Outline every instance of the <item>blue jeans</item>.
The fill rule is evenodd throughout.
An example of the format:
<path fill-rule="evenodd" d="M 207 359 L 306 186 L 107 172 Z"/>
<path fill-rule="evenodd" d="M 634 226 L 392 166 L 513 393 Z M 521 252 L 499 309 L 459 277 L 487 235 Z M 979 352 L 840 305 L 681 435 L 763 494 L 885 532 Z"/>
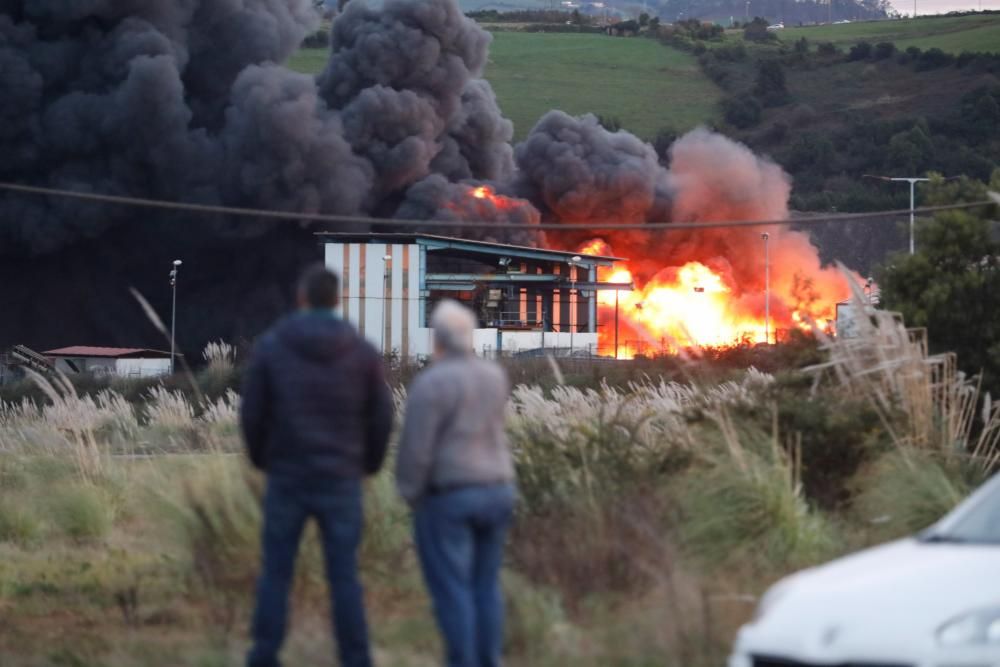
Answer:
<path fill-rule="evenodd" d="M 446 663 L 448 667 L 497 667 L 500 663 L 503 640 L 503 602 L 499 579 L 506 533 L 512 514 L 516 493 L 512 484 L 470 486 L 429 496 L 417 506 L 414 517 L 415 537 L 424 577 L 433 600 L 435 615 L 446 646 Z"/>
<path fill-rule="evenodd" d="M 313 516 L 319 524 L 328 582 L 330 586 L 335 633 L 342 667 L 371 667 L 362 587 L 358 578 L 356 552 L 360 542 L 363 522 L 361 481 L 356 479 L 339 479 L 326 477 L 304 478 L 297 476 L 269 475 L 264 505 L 264 523 L 262 537 L 262 568 L 257 587 L 257 606 L 254 614 L 252 631 L 254 644 L 246 662 L 249 667 L 278 667 L 278 655 L 285 636 L 289 593 L 293 578 L 295 561 L 306 520 Z"/>

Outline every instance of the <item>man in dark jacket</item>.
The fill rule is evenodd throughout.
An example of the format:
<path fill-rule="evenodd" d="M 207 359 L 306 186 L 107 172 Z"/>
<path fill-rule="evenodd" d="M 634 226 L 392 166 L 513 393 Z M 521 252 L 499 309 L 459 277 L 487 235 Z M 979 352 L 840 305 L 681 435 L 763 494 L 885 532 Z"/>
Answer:
<path fill-rule="evenodd" d="M 319 524 L 331 593 L 335 634 L 343 667 L 367 667 L 371 665 L 362 590 L 357 574 L 356 554 L 362 534 L 362 478 L 377 472 L 383 463 L 392 423 L 392 403 L 379 354 L 352 327 L 334 314 L 340 294 L 337 276 L 319 265 L 304 272 L 297 290 L 300 311 L 283 319 L 260 338 L 246 372 L 242 394 L 241 425 L 252 464 L 267 473 L 262 542 L 263 563 L 257 590 L 257 606 L 253 620 L 253 647 L 247 659 L 250 667 L 276 666 L 285 633 L 289 591 L 301 535 L 307 518 L 314 517 Z"/>

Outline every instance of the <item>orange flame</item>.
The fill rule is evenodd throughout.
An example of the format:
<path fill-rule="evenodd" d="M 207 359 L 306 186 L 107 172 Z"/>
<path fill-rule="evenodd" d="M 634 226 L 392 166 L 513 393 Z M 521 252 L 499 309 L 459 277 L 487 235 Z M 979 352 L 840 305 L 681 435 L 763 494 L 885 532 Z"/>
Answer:
<path fill-rule="evenodd" d="M 490 204 L 495 208 L 502 210 L 524 205 L 521 200 L 497 194 L 495 190 L 487 185 L 479 185 L 468 190 L 473 199 L 479 199 L 485 204 Z"/>
<path fill-rule="evenodd" d="M 766 315 L 764 283 L 743 286 L 735 284 L 730 274 L 694 260 L 682 265 L 664 268 L 631 291 L 602 291 L 598 293 L 600 354 L 615 354 L 615 312 L 617 308 L 619 333 L 618 356 L 625 359 L 647 352 L 674 352 L 691 347 L 727 347 L 776 341 L 793 328 L 808 330 L 812 321 L 823 327 L 835 317 L 836 303 L 849 297 L 849 287 L 843 277 L 834 271 L 798 262 L 791 277 L 787 268 L 771 268 L 770 321 Z M 618 283 L 633 282 L 633 274 L 627 261 L 601 272 L 600 280 Z M 611 249 L 603 240 L 595 239 L 578 248 L 580 253 L 611 255 Z M 778 257 L 797 251 L 797 239 L 789 238 L 788 246 L 776 248 Z"/>

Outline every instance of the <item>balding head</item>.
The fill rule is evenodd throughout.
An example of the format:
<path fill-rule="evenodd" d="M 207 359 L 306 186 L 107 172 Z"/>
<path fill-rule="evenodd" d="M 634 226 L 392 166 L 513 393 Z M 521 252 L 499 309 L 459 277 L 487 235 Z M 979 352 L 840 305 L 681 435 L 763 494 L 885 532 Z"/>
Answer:
<path fill-rule="evenodd" d="M 439 355 L 444 356 L 471 354 L 473 350 L 473 332 L 476 326 L 475 316 L 471 310 L 456 301 L 450 299 L 441 301 L 432 312 L 431 325 L 433 329 L 435 347 Z"/>

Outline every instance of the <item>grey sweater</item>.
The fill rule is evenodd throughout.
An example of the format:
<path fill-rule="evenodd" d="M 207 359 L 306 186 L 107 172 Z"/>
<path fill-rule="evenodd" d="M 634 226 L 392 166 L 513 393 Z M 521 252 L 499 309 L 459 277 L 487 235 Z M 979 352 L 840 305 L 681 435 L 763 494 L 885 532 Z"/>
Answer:
<path fill-rule="evenodd" d="M 505 371 L 497 364 L 470 355 L 444 358 L 419 374 L 409 389 L 404 425 L 397 459 L 396 476 L 399 492 L 410 505 L 415 505 L 433 488 L 445 489 L 456 486 L 499 483 L 513 481 L 515 476 L 512 459 L 505 433 L 505 409 L 510 390 Z"/>

